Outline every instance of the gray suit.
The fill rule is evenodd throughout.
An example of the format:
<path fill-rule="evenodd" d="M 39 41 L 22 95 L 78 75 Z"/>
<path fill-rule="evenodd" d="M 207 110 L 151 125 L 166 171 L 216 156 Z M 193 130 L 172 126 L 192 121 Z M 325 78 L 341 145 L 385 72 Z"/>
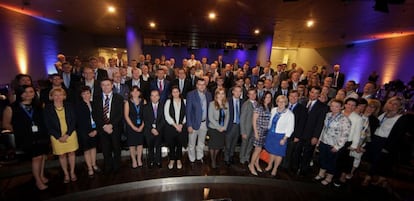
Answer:
<path fill-rule="evenodd" d="M 240 163 L 250 162 L 249 161 L 250 157 L 253 146 L 254 133 L 253 129 L 252 120 L 253 114 L 255 109 L 253 103 L 249 100 L 247 100 L 242 106 L 241 112 L 240 123 L 241 135 L 246 134 L 248 138 L 244 139 L 242 136 L 242 141 L 240 149 Z"/>

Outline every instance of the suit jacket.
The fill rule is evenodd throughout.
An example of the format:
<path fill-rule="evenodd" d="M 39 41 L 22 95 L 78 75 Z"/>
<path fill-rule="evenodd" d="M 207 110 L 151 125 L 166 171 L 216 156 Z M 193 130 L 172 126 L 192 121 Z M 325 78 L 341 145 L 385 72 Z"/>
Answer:
<path fill-rule="evenodd" d="M 230 88 L 232 87 L 234 82 L 234 77 L 235 79 L 233 72 L 229 71 L 231 72 L 226 72 L 224 75 L 224 85 L 226 88 Z"/>
<path fill-rule="evenodd" d="M 190 82 L 190 80 L 186 78 L 184 81 L 183 91 L 182 89 L 181 93 L 184 99 L 186 98 L 188 92 L 192 90 L 191 80 Z M 179 79 L 175 79 L 171 82 L 171 86 L 175 86 L 179 87 Z"/>
<path fill-rule="evenodd" d="M 140 88 L 142 92 L 142 95 L 145 100 L 149 101 L 150 91 L 150 79 L 149 79 L 146 81 L 145 82 L 141 76 L 140 78 Z M 130 89 L 128 90 L 132 89 L 132 79 L 127 81 L 126 80 L 125 85 Z"/>
<path fill-rule="evenodd" d="M 230 122 L 229 113 L 229 106 L 227 102 L 226 105 L 227 109 L 224 109 L 224 122 L 223 126 L 221 126 L 219 121 L 220 119 L 220 110 L 215 108 L 214 102 L 212 100 L 209 104 L 208 111 L 208 120 L 209 118 L 208 128 L 217 130 L 221 128 L 227 129 Z"/>
<path fill-rule="evenodd" d="M 158 79 L 154 79 L 150 84 L 150 91 L 155 90 L 156 90 L 160 91 L 160 101 L 161 103 L 165 103 L 166 100 L 170 94 L 171 93 L 170 88 L 170 81 L 163 79 L 163 89 L 161 92 L 159 88 L 158 82 L 160 81 Z"/>
<path fill-rule="evenodd" d="M 337 89 L 342 89 L 344 84 L 345 79 L 345 75 L 343 73 L 339 72 L 337 81 L 337 85 L 336 89 L 339 90 Z M 335 79 L 334 73 L 330 73 L 328 76 L 328 77 L 332 77 L 333 78 L 333 82 L 331 83 L 334 83 L 334 79 Z"/>
<path fill-rule="evenodd" d="M 307 108 L 301 104 L 300 103 L 296 103 L 295 108 L 294 106 L 293 111 L 295 118 L 295 125 L 294 130 L 291 136 L 292 137 L 297 137 L 301 135 L 304 131 L 305 126 L 307 119 L 308 114 L 307 112 Z"/>
<path fill-rule="evenodd" d="M 61 130 L 61 126 L 56 112 L 53 103 L 47 105 L 46 106 L 44 110 L 44 117 L 47 129 L 48 129 L 48 133 L 57 139 L 59 139 L 62 135 Z M 64 134 L 71 135 L 74 130 L 75 132 L 76 126 L 76 116 L 74 108 L 72 104 L 65 102 L 64 105 L 65 114 L 65 118 L 67 126 L 67 130 Z"/>
<path fill-rule="evenodd" d="M 187 94 L 186 116 L 187 124 L 188 127 L 192 127 L 193 129 L 198 130 L 202 121 L 202 110 L 200 97 L 197 90 L 196 89 L 191 91 Z M 206 98 L 207 114 L 209 104 L 212 100 L 212 96 L 211 93 L 206 90 L 205 94 Z M 207 124 L 208 126 L 208 113 L 206 117 Z"/>
<path fill-rule="evenodd" d="M 307 121 L 306 121 L 303 133 L 298 136 L 301 139 L 310 139 L 314 137 L 319 139 L 322 129 L 324 125 L 325 116 L 328 111 L 328 107 L 324 104 L 318 100 L 317 100 L 311 108 L 311 109 L 308 113 Z"/>
<path fill-rule="evenodd" d="M 243 103 L 241 111 L 240 124 L 241 134 L 247 134 L 248 136 L 252 136 L 253 134 L 253 121 L 252 121 L 254 110 L 255 109 L 253 103 L 250 101 L 248 100 Z"/>
<path fill-rule="evenodd" d="M 97 72 L 96 80 L 100 81 L 99 82 L 103 80 L 104 79 L 108 78 L 108 74 L 106 70 L 102 69 L 99 69 L 98 67 Z"/>
<path fill-rule="evenodd" d="M 80 102 L 81 103 L 76 104 L 76 109 L 77 125 L 77 129 L 78 137 L 83 136 L 85 136 L 93 130 L 90 117 L 91 119 L 90 111 L 87 105 L 84 101 Z M 91 105 L 92 107 L 92 102 Z"/>
<path fill-rule="evenodd" d="M 122 126 L 121 124 L 123 117 L 123 103 L 124 101 L 122 96 L 118 94 L 114 93 L 113 92 L 112 98 L 109 121 L 111 125 L 112 123 L 113 129 L 113 133 L 111 134 L 119 134 L 121 130 Z M 103 95 L 101 92 L 101 95 L 94 98 L 93 105 L 93 112 L 92 114 L 96 124 L 96 126 L 98 133 L 103 134 L 108 134 L 102 129 L 105 124 L 103 117 L 104 117 L 103 108 L 104 110 L 103 99 Z"/>
<path fill-rule="evenodd" d="M 155 118 L 153 110 L 152 103 L 150 102 L 144 106 L 143 109 L 144 132 L 144 134 L 149 135 L 151 135 L 151 129 L 153 128 L 153 124 L 157 125 L 155 129 L 159 132 L 160 136 L 161 135 L 163 131 L 166 124 L 166 123 L 164 115 L 164 104 L 161 102 L 158 103 L 157 114 L 157 118 Z"/>
<path fill-rule="evenodd" d="M 273 105 L 276 106 L 277 104 L 276 105 L 276 100 L 279 95 L 283 95 L 282 89 L 280 88 L 278 88 L 277 92 L 274 94 L 273 99 Z M 286 97 L 289 97 L 289 89 L 287 89 L 286 93 Z"/>
<path fill-rule="evenodd" d="M 102 96 L 102 90 L 100 85 L 100 81 L 95 80 L 94 82 L 94 86 L 92 90 L 92 95 L 94 101 L 96 97 Z M 77 99 L 76 97 L 76 102 L 83 101 L 81 95 L 81 89 L 84 85 L 85 87 L 85 81 L 81 81 L 76 88 L 75 92 Z"/>
<path fill-rule="evenodd" d="M 127 100 L 129 95 L 130 89 L 127 85 L 123 84 L 120 84 L 119 88 L 118 90 L 115 86 L 115 83 L 113 87 L 113 92 L 118 94 L 122 96 L 125 99 L 123 100 Z"/>
<path fill-rule="evenodd" d="M 235 112 L 234 109 L 233 97 L 232 96 L 228 98 L 229 112 L 229 122 L 226 130 L 229 131 L 231 130 L 233 125 Z M 239 99 L 239 116 L 241 116 L 242 106 L 244 102 L 244 100 L 243 99 Z"/>

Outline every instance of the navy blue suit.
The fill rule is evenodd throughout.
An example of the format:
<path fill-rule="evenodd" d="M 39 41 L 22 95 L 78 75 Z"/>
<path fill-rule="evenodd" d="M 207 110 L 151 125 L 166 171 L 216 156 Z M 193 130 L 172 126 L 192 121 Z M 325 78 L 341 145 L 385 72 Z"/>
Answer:
<path fill-rule="evenodd" d="M 196 88 L 195 90 L 191 91 L 187 94 L 186 113 L 187 127 L 191 127 L 196 130 L 198 130 L 202 121 L 202 114 L 201 101 Z M 206 97 L 206 101 L 207 109 L 206 113 L 208 110 L 208 106 L 211 101 L 212 101 L 212 97 L 211 93 L 207 91 L 207 88 L 205 93 Z M 207 124 L 208 126 L 208 113 L 206 118 Z"/>
<path fill-rule="evenodd" d="M 234 153 L 236 144 L 240 135 L 240 120 L 241 108 L 244 101 L 242 101 L 244 100 L 239 98 L 239 106 L 238 104 L 239 110 L 238 108 L 239 113 L 238 114 L 239 118 L 239 122 L 235 122 L 235 118 L 236 112 L 234 106 L 233 96 L 232 96 L 228 98 L 229 110 L 229 122 L 226 131 L 227 131 L 225 141 L 225 154 L 224 152 L 225 158 L 223 159 L 227 162 L 225 163 L 232 162 L 232 158 Z"/>
<path fill-rule="evenodd" d="M 165 103 L 166 100 L 170 94 L 170 81 L 163 79 L 162 82 L 163 89 L 162 92 L 159 88 L 159 81 L 160 80 L 156 79 L 152 81 L 151 80 L 150 87 L 150 91 L 154 90 L 158 90 L 160 93 L 160 101 L 161 103 Z"/>

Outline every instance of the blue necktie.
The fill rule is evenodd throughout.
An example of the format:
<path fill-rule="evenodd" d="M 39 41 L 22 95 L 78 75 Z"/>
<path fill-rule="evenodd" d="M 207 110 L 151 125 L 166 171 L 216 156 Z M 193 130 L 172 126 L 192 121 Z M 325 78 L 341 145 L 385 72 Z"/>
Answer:
<path fill-rule="evenodd" d="M 239 100 L 237 100 L 236 103 L 236 109 L 235 113 L 236 117 L 236 124 L 239 124 L 240 122 L 239 107 Z"/>

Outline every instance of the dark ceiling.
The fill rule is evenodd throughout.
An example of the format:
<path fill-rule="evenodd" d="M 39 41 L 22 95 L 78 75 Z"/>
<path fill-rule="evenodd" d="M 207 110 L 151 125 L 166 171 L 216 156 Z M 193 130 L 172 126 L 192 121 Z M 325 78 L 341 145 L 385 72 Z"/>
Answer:
<path fill-rule="evenodd" d="M 216 42 L 221 43 L 228 42 L 252 44 L 257 43 L 263 35 L 273 35 L 273 46 L 290 48 L 305 47 L 315 48 L 346 44 L 359 40 L 364 40 L 391 34 L 412 33 L 414 29 L 414 0 L 406 0 L 402 3 L 396 4 L 388 4 L 389 13 L 374 11 L 375 0 L 299 0 L 295 1 L 279 0 L 150 0 L 19 0 L 0 0 L 1 4 L 10 5 L 28 10 L 34 11 L 43 17 L 59 21 L 64 27 L 104 36 L 124 36 L 126 24 L 134 26 L 140 29 L 145 40 L 182 41 L 200 45 Z M 213 21 L 209 20 L 207 16 L 210 11 L 217 12 L 217 18 Z M 116 13 L 111 14 L 107 12 L 107 8 L 110 4 L 116 7 Z M 306 22 L 311 18 L 316 22 L 313 28 L 306 27 Z M 154 21 L 157 25 L 155 29 L 149 27 L 149 21 Z M 257 36 L 253 32 L 257 28 L 262 32 Z"/>

